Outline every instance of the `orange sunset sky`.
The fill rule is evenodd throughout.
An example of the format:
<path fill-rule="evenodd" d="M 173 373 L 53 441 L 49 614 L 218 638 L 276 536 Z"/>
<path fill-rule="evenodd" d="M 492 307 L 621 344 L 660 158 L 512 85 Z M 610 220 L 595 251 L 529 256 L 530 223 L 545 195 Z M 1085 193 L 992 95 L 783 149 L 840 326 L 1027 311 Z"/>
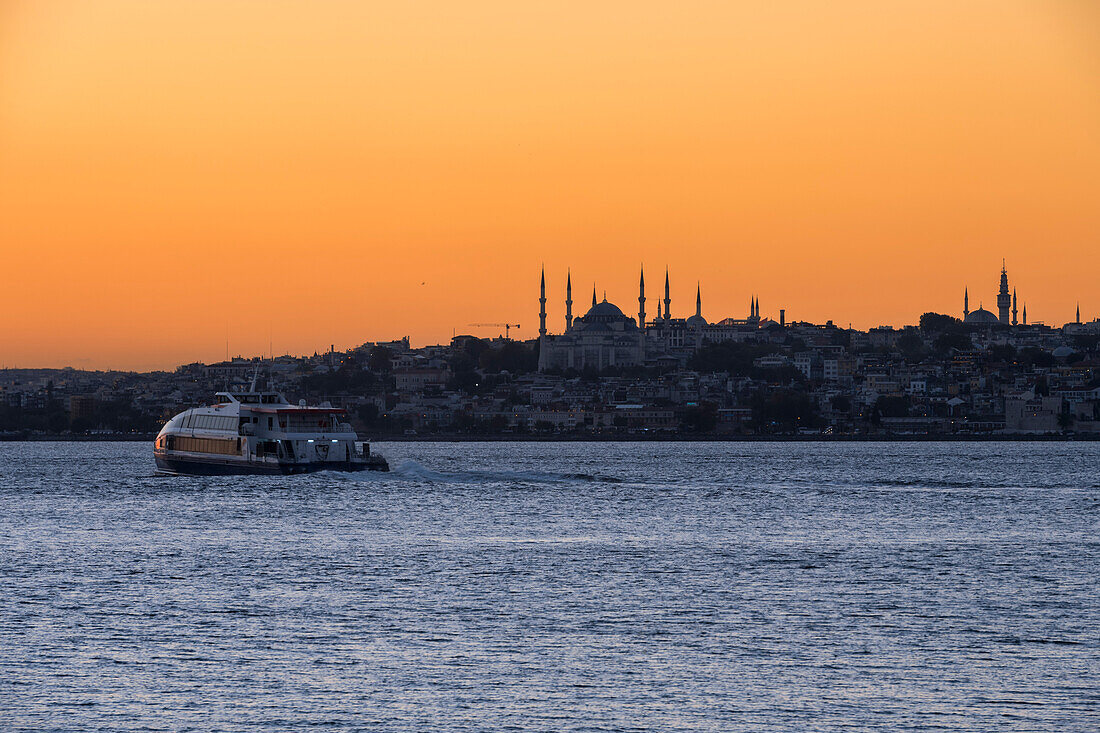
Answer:
<path fill-rule="evenodd" d="M 522 338 L 536 335 L 539 267 L 546 264 L 551 329 L 561 330 L 566 267 L 572 268 L 576 302 L 587 304 L 593 282 L 629 314 L 636 313 L 638 267 L 645 263 L 652 316 L 666 264 L 672 272 L 673 315 L 692 313 L 697 279 L 708 319 L 746 315 L 751 294 L 759 294 L 764 315 L 869 326 L 914 323 L 925 310 L 959 313 L 963 288 L 992 308 L 1002 256 L 1032 320 L 1063 324 L 1079 299 L 1085 319 L 1100 315 L 1100 6 L 1089 0 L 845 0 L 721 2 L 378 2 L 322 0 L 0 0 L 0 366 L 159 368 L 224 357 L 227 331 L 233 354 L 304 353 L 409 335 L 415 344 L 445 342 L 454 332 L 496 335 L 469 322 L 518 321 Z"/>

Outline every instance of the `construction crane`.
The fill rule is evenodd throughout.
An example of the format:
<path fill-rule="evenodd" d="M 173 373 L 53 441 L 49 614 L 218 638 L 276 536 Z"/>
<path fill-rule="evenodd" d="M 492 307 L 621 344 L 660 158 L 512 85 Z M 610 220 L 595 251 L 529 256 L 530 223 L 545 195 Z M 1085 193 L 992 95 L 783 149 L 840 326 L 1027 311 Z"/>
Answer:
<path fill-rule="evenodd" d="M 505 327 L 505 339 L 510 339 L 509 333 L 511 328 L 519 329 L 521 324 L 497 323 L 470 323 L 469 326 L 478 327 Z"/>

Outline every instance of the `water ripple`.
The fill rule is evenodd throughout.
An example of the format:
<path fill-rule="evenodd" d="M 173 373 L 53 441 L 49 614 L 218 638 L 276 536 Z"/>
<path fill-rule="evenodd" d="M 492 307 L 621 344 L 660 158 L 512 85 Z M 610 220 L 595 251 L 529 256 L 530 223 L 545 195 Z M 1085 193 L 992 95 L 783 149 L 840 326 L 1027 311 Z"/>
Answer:
<path fill-rule="evenodd" d="M 395 468 L 390 474 L 325 474 L 289 477 L 154 477 L 146 444 L 0 444 L 0 731 L 175 730 L 565 731 L 1100 730 L 1100 597 L 1097 593 L 1100 445 L 984 443 L 973 444 L 489 443 L 376 445 Z"/>

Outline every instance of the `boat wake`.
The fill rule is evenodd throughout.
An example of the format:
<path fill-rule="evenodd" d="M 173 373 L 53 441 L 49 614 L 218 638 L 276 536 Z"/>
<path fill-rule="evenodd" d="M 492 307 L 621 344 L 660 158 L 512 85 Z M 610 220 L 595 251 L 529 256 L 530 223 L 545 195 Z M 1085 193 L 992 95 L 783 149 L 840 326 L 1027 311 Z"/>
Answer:
<path fill-rule="evenodd" d="M 622 483 L 622 479 L 612 476 L 595 474 L 533 471 L 441 471 L 430 469 L 413 460 L 405 460 L 393 467 L 385 477 L 389 479 L 409 480 L 432 483 L 454 483 L 469 484 L 506 482 L 511 483 Z"/>

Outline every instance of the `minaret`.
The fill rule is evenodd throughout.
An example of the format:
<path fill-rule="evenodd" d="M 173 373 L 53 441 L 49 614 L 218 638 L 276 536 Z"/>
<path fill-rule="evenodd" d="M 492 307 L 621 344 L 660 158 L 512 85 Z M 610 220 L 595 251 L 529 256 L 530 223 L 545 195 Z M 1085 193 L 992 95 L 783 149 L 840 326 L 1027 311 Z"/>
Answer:
<path fill-rule="evenodd" d="M 545 271 L 543 266 L 540 283 L 540 316 L 540 326 L 539 331 L 540 337 L 545 337 L 547 332 L 546 325 L 546 296 L 545 275 Z"/>
<path fill-rule="evenodd" d="M 571 295 L 571 275 L 567 269 L 567 280 L 566 299 L 565 303 L 566 309 L 566 328 L 567 330 L 571 329 L 573 319 L 572 314 L 572 305 L 573 303 Z"/>
<path fill-rule="evenodd" d="M 1011 322 L 1013 326 L 1019 325 L 1018 324 L 1017 297 L 1015 288 L 1013 288 L 1012 297 L 1012 317 Z"/>
<path fill-rule="evenodd" d="M 639 328 L 644 329 L 646 321 L 645 312 L 645 301 L 646 301 L 644 289 L 645 289 L 644 276 L 644 265 L 640 270 L 639 293 L 638 301 L 639 303 L 639 313 L 638 322 Z"/>
<path fill-rule="evenodd" d="M 753 295 L 750 299 L 750 314 L 748 320 L 752 321 L 755 316 L 755 298 Z"/>
<path fill-rule="evenodd" d="M 668 270 L 666 266 L 666 277 L 664 295 L 664 317 L 665 321 L 670 321 L 670 299 L 669 276 Z"/>
<path fill-rule="evenodd" d="M 1009 314 L 1011 298 L 1008 287 L 1008 280 L 1005 265 L 1003 260 L 1000 281 L 1000 287 L 997 298 L 998 316 L 1000 323 L 1007 325 L 1009 324 Z"/>
<path fill-rule="evenodd" d="M 695 315 L 698 317 L 702 317 L 701 314 L 701 288 L 699 283 L 697 283 L 697 296 L 696 311 Z"/>
<path fill-rule="evenodd" d="M 965 320 L 969 314 L 968 299 L 968 289 L 964 289 L 964 304 L 963 315 Z"/>
<path fill-rule="evenodd" d="M 1023 320 L 1022 322 L 1025 327 L 1027 324 L 1027 320 L 1026 301 L 1023 308 Z"/>
<path fill-rule="evenodd" d="M 593 287 L 592 301 L 592 305 L 594 308 L 597 304 L 597 300 L 595 284 Z"/>
<path fill-rule="evenodd" d="M 1080 324 L 1081 322 L 1080 311 L 1079 301 L 1077 304 L 1076 311 L 1076 316 L 1075 320 L 1076 324 Z"/>

